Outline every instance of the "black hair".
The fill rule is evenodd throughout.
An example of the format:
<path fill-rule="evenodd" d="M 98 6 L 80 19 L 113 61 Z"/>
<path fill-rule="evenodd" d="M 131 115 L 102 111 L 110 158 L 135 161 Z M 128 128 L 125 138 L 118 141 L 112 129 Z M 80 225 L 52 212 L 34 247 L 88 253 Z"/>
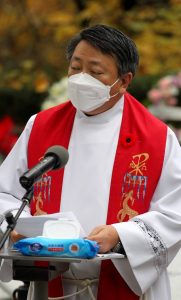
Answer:
<path fill-rule="evenodd" d="M 68 44 L 67 49 L 66 55 L 68 60 L 70 61 L 74 51 L 77 46 L 81 40 L 85 40 L 93 46 L 98 49 L 104 54 L 110 55 L 116 58 L 118 65 L 118 72 L 120 76 L 129 72 L 133 72 L 132 73 L 134 77 L 139 61 L 139 57 L 137 49 L 135 43 L 129 37 L 119 30 L 115 28 L 105 25 L 96 25 L 91 27 L 84 29 L 78 34 L 72 38 Z"/>

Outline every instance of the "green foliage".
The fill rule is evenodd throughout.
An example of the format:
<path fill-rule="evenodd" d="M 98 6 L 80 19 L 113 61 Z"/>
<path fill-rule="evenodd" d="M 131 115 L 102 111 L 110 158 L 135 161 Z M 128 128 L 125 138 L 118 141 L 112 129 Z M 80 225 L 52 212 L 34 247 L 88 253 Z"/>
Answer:
<path fill-rule="evenodd" d="M 149 75 L 139 75 L 141 76 L 136 76 L 131 83 L 128 89 L 128 93 L 129 91 L 135 98 L 141 102 L 146 106 L 150 105 L 149 104 L 148 98 L 147 95 L 148 91 L 152 88 L 158 79 L 159 77 L 158 75 L 153 76 Z"/>
<path fill-rule="evenodd" d="M 13 89 L 7 88 L 3 88 L 5 89 L 0 89 L 0 118 L 5 115 L 7 115 L 11 116 L 15 123 L 20 126 L 24 126 L 24 125 L 32 115 L 40 111 L 41 105 L 47 95 L 47 93 L 38 93 L 33 90 L 26 89 L 22 89 L 19 91 Z"/>

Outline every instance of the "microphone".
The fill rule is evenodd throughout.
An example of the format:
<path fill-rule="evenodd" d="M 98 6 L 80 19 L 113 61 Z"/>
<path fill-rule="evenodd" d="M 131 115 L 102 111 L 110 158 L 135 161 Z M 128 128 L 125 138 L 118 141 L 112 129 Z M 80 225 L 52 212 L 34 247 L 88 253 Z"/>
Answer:
<path fill-rule="evenodd" d="M 68 160 L 69 156 L 68 152 L 64 147 L 56 145 L 51 147 L 46 151 L 44 156 L 42 160 L 32 168 L 24 173 L 19 179 L 21 186 L 26 189 L 30 189 L 35 182 L 39 180 L 44 173 L 50 170 L 55 170 L 61 168 L 65 166 Z"/>

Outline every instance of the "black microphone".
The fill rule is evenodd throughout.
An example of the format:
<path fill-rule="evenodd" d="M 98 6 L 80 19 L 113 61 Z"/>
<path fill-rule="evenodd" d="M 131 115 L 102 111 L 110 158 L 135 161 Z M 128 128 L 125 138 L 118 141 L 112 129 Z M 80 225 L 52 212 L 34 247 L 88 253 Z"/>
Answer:
<path fill-rule="evenodd" d="M 37 164 L 32 168 L 24 173 L 19 179 L 21 185 L 26 189 L 30 189 L 36 181 L 38 181 L 44 173 L 50 170 L 53 170 L 61 168 L 65 166 L 68 160 L 69 156 L 68 152 L 64 147 L 55 145 L 49 148 L 46 152 L 43 159 Z"/>

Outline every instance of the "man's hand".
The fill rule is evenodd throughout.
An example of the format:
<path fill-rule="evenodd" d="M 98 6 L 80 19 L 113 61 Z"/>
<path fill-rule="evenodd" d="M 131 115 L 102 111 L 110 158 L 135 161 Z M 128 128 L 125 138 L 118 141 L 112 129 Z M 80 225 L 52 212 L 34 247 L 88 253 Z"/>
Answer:
<path fill-rule="evenodd" d="M 87 239 L 95 241 L 99 244 L 100 250 L 99 248 L 99 253 L 105 253 L 109 251 L 120 241 L 119 236 L 115 228 L 111 225 L 101 225 L 103 226 L 99 226 L 93 229 L 91 233 L 87 236 Z"/>
<path fill-rule="evenodd" d="M 12 242 L 14 243 L 21 239 L 26 238 L 24 236 L 19 234 L 14 230 L 13 230 L 10 235 Z"/>

